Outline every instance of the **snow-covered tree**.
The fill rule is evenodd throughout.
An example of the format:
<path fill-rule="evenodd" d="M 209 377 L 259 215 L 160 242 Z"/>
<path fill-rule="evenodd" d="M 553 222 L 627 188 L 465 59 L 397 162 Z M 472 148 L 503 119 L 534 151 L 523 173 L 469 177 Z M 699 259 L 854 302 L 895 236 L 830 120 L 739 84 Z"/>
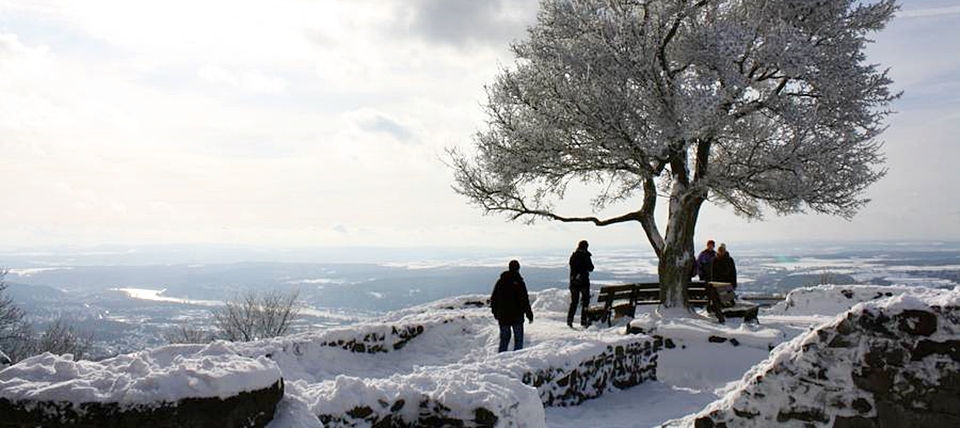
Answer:
<path fill-rule="evenodd" d="M 870 33 L 881 30 L 897 10 L 894 0 L 542 0 L 536 24 L 529 29 L 527 38 L 511 46 L 517 60 L 487 88 L 489 128 L 474 136 L 475 152 L 449 149 L 458 192 L 489 213 L 504 213 L 512 219 L 590 222 L 599 226 L 638 221 L 658 257 L 663 307 L 686 306 L 685 288 L 694 264 L 694 233 L 701 205 L 709 200 L 749 218 L 760 218 L 767 209 L 783 214 L 811 211 L 851 218 L 867 201 L 862 192 L 884 175 L 880 136 L 891 103 L 899 94 L 891 92 L 887 70 L 866 62 L 864 51 Z M 556 204 L 573 182 L 584 182 L 598 189 L 587 214 L 561 213 Z M 663 233 L 654 214 L 659 199 L 669 204 Z M 625 213 L 600 219 L 596 212 L 627 205 Z"/>

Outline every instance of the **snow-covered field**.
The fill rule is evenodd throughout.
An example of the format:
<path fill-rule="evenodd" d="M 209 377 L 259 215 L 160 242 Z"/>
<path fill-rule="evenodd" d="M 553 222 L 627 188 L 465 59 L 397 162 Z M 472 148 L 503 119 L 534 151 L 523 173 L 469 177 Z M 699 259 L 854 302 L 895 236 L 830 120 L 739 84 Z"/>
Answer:
<path fill-rule="evenodd" d="M 722 326 L 706 316 L 664 317 L 649 306 L 633 320 L 621 319 L 611 327 L 597 325 L 578 331 L 564 325 L 568 291 L 555 288 L 533 293 L 535 322 L 526 326 L 526 349 L 497 355 L 498 330 L 488 308 L 469 305 L 486 297 L 482 295 L 461 296 L 393 312 L 375 320 L 343 327 L 244 344 L 217 343 L 208 346 L 164 347 L 100 363 L 72 362 L 68 357 L 38 356 L 0 372 L 0 396 L 41 396 L 55 390 L 55 397 L 88 400 L 92 397 L 124 397 L 115 387 L 126 381 L 137 388 L 127 392 L 139 400 L 154 391 L 158 400 L 203 395 L 220 396 L 216 374 L 193 380 L 194 368 L 216 367 L 233 389 L 244 390 L 233 367 L 254 365 L 256 372 L 270 374 L 275 366 L 286 381 L 286 394 L 270 427 L 322 427 L 316 415 L 342 412 L 361 402 L 372 403 L 391 397 L 439 396 L 450 407 L 474 408 L 478 405 L 512 414 L 506 419 L 520 426 L 573 427 L 651 427 L 668 423 L 693 424 L 689 417 L 738 388 L 748 371 L 771 356 L 771 350 L 835 318 L 861 301 L 874 305 L 908 296 L 960 303 L 960 287 L 950 290 L 900 286 L 828 286 L 795 289 L 783 303 L 761 310 L 758 324 L 742 324 L 734 318 Z M 531 364 L 561 366 L 598 347 L 624 340 L 627 323 L 664 339 L 667 344 L 659 353 L 656 379 L 625 390 L 608 391 L 598 398 L 570 407 L 543 407 L 534 389 L 514 377 Z M 334 345 L 365 334 L 390 338 L 390 326 L 417 325 L 425 327 L 399 349 L 388 352 L 354 353 Z M 274 377 L 254 374 L 249 389 L 261 388 Z M 70 380 L 81 372 L 99 382 Z M 138 375 L 150 382 L 133 382 Z M 188 356 L 173 356 L 179 350 Z"/>

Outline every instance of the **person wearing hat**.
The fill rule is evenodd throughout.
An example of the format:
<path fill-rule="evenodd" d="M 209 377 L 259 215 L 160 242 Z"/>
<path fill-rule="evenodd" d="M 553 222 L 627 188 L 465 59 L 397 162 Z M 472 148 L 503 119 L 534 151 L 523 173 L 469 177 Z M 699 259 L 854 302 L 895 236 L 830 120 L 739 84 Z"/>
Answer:
<path fill-rule="evenodd" d="M 524 314 L 530 323 L 533 323 L 533 315 L 525 282 L 519 272 L 521 266 L 517 260 L 511 260 L 508 265 L 508 270 L 501 273 L 500 277 L 496 283 L 490 299 L 491 310 L 499 325 L 500 333 L 498 352 L 506 352 L 512 335 L 514 340 L 514 350 L 521 350 L 524 345 Z"/>
<path fill-rule="evenodd" d="M 587 318 L 587 310 L 590 300 L 590 288 L 589 273 L 595 269 L 591 259 L 591 254 L 588 250 L 588 243 L 585 239 L 578 243 L 578 246 L 569 259 L 570 273 L 570 286 L 571 300 L 567 316 L 567 326 L 573 328 L 573 322 L 578 306 L 582 307 L 580 321 L 581 326 L 585 327 L 589 325 L 589 321 Z"/>
<path fill-rule="evenodd" d="M 736 268 L 734 259 L 730 256 L 725 244 L 721 243 L 717 249 L 716 257 L 714 259 L 712 263 L 712 269 L 711 280 L 717 282 L 723 282 L 730 283 L 733 287 L 735 289 L 737 285 L 737 279 Z"/>
<path fill-rule="evenodd" d="M 718 252 L 714 251 L 715 241 L 711 239 L 706 242 L 706 248 L 700 252 L 696 260 L 697 271 L 699 276 L 700 281 L 708 282 L 712 280 L 711 276 L 712 272 L 712 264 Z"/>

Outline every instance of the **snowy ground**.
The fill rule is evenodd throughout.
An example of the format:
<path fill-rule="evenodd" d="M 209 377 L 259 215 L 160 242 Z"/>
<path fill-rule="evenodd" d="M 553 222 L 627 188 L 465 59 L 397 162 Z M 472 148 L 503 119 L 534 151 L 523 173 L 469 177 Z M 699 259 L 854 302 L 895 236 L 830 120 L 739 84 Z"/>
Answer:
<path fill-rule="evenodd" d="M 783 317 L 761 314 L 760 321 L 762 328 L 756 331 L 740 325 L 740 320 L 729 320 L 727 326 L 719 326 L 710 321 L 690 319 L 674 321 L 670 333 L 661 332 L 676 341 L 677 348 L 662 350 L 659 357 L 657 382 L 646 383 L 630 389 L 608 394 L 575 407 L 546 409 L 547 426 L 553 428 L 594 426 L 652 427 L 696 412 L 721 397 L 725 388 L 740 380 L 744 373 L 769 355 L 767 344 L 776 345 L 822 320 L 820 316 L 798 317 Z M 728 343 L 711 343 L 706 340 L 711 335 L 740 338 L 741 344 L 735 347 Z"/>
<path fill-rule="evenodd" d="M 545 409 L 545 427 L 654 427 L 699 411 L 734 387 L 749 369 L 769 356 L 771 348 L 834 318 L 857 303 L 898 294 L 924 292 L 940 293 L 952 291 L 932 290 L 920 287 L 822 286 L 814 289 L 799 289 L 778 306 L 761 310 L 759 325 L 743 324 L 738 320 L 728 320 L 727 325 L 719 325 L 712 318 L 694 317 L 662 319 L 654 311 L 655 307 L 645 307 L 646 313 L 638 313 L 632 324 L 672 340 L 676 347 L 660 351 L 657 381 L 645 383 L 627 390 L 614 392 L 572 407 L 549 407 Z M 327 366 L 324 371 L 328 377 L 337 372 L 363 377 L 396 376 L 407 371 L 417 373 L 430 372 L 443 373 L 451 363 L 496 366 L 497 360 L 511 357 L 496 354 L 497 329 L 486 308 L 479 308 L 472 314 L 478 317 L 462 335 L 439 334 L 405 349 L 398 355 L 374 358 L 380 363 L 352 361 L 335 368 Z M 535 323 L 526 325 L 526 349 L 520 353 L 559 353 L 558 344 L 583 342 L 623 335 L 629 320 L 622 320 L 610 327 L 596 325 L 582 331 L 572 330 L 565 325 L 565 314 L 568 297 L 567 290 L 551 289 L 534 294 Z M 384 317 L 385 322 L 432 316 L 430 308 L 447 305 L 457 298 L 395 312 Z M 312 427 L 305 416 L 294 411 L 277 418 L 270 427 Z M 301 397 L 309 397 L 306 402 L 325 399 L 308 383 L 301 383 Z M 737 339 L 738 344 L 708 342 L 710 335 Z M 850 298 L 843 291 L 852 289 L 856 291 Z M 369 371 L 368 365 L 375 365 L 379 369 Z"/>
<path fill-rule="evenodd" d="M 652 427 L 698 412 L 733 388 L 749 369 L 769 356 L 772 348 L 830 320 L 861 301 L 871 301 L 904 294 L 929 293 L 960 294 L 960 288 L 945 290 L 899 286 L 825 286 L 794 290 L 783 303 L 760 311 L 759 324 L 743 324 L 732 318 L 724 326 L 705 316 L 662 317 L 649 306 L 633 320 L 622 319 L 611 327 L 595 325 L 585 330 L 573 330 L 564 325 L 568 291 L 555 288 L 532 294 L 536 322 L 526 325 L 526 347 L 522 352 L 495 353 L 498 330 L 488 308 L 463 306 L 463 302 L 483 300 L 486 296 L 463 296 L 394 312 L 371 322 L 247 344 L 215 344 L 208 348 L 189 347 L 188 367 L 214 366 L 227 355 L 248 356 L 244 361 L 227 360 L 226 366 L 255 365 L 261 373 L 271 373 L 277 367 L 286 381 L 286 395 L 270 428 L 315 428 L 321 425 L 314 415 L 352 406 L 356 403 L 410 397 L 410 403 L 423 393 L 469 409 L 478 404 L 491 409 L 521 408 L 514 414 L 516 426 L 577 427 Z M 610 392 L 576 406 L 542 408 L 534 389 L 516 381 L 513 375 L 534 364 L 564 365 L 564 359 L 575 360 L 578 353 L 623 339 L 627 323 L 668 339 L 673 344 L 659 352 L 657 379 L 626 390 Z M 55 383 L 60 398 L 69 393 L 69 373 L 97 370 L 97 366 L 86 364 L 74 367 L 68 359 L 39 356 L 0 372 L 0 395 L 10 396 L 10 387 L 44 389 Z M 349 352 L 328 343 L 388 330 L 395 325 L 425 325 L 424 332 L 399 350 L 386 353 L 358 354 Z M 138 355 L 128 367 L 151 372 L 150 366 L 138 360 L 150 362 L 163 355 L 168 361 L 176 348 L 166 347 Z M 75 382 L 84 398 L 99 394 L 116 398 L 120 392 L 92 391 L 90 382 Z M 192 382 L 169 382 L 160 377 L 152 381 L 167 385 L 188 385 Z M 179 386 L 184 397 L 197 395 L 197 390 Z M 224 392 L 205 387 L 200 394 L 219 395 Z M 707 341 L 712 335 L 728 339 L 720 344 Z M 254 376 L 261 388 L 269 376 Z M 167 388 L 162 399 L 178 393 Z M 105 378 L 100 383 L 114 385 Z"/>

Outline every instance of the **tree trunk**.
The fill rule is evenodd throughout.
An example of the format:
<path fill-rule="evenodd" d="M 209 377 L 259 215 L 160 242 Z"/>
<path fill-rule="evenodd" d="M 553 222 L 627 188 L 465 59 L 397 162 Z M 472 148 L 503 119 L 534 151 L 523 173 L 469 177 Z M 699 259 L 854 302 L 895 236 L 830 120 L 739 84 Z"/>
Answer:
<path fill-rule="evenodd" d="M 694 271 L 694 244 L 693 240 L 699 212 L 703 199 L 698 197 L 690 196 L 685 198 L 671 197 L 668 223 L 664 241 L 664 247 L 659 259 L 658 269 L 662 307 L 667 308 L 689 308 L 687 292 L 687 286 Z"/>

